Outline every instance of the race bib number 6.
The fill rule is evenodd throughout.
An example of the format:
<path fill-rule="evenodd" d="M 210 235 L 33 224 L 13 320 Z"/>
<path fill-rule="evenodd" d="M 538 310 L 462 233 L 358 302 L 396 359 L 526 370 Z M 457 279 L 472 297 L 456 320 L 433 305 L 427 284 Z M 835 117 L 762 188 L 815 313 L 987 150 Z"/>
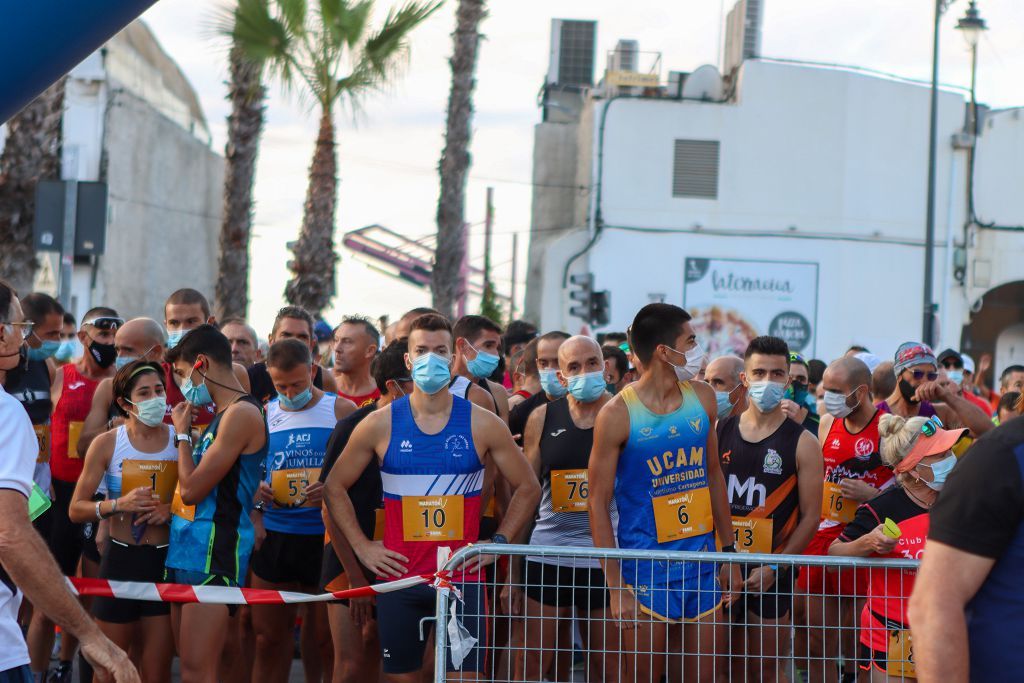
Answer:
<path fill-rule="evenodd" d="M 840 485 L 832 482 L 825 482 L 823 491 L 822 508 L 822 518 L 845 524 L 851 522 L 855 516 L 857 505 L 855 501 L 843 498 Z"/>
<path fill-rule="evenodd" d="M 403 539 L 408 542 L 431 541 L 449 541 L 462 540 L 464 536 L 464 500 L 462 496 L 443 495 L 422 497 L 416 496 L 402 496 Z"/>
<path fill-rule="evenodd" d="M 656 527 L 658 542 L 662 543 L 700 535 L 710 532 L 713 528 L 710 493 L 707 487 L 653 498 L 652 503 Z"/>
<path fill-rule="evenodd" d="M 552 470 L 550 476 L 552 507 L 554 512 L 587 512 L 588 484 L 587 476 L 588 472 L 584 469 L 576 470 Z"/>

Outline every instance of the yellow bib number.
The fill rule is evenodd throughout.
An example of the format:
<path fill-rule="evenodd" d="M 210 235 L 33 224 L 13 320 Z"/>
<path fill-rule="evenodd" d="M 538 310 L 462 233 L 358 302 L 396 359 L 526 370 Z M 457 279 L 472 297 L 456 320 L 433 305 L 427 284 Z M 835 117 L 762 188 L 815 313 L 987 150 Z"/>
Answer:
<path fill-rule="evenodd" d="M 50 459 L 50 425 L 32 425 L 37 439 L 39 451 L 36 462 L 40 464 L 48 463 Z"/>
<path fill-rule="evenodd" d="M 658 542 L 663 543 L 704 534 L 713 531 L 713 522 L 709 489 L 705 487 L 693 490 L 652 498 Z"/>
<path fill-rule="evenodd" d="M 856 513 L 857 503 L 842 496 L 840 485 L 832 482 L 824 482 L 822 508 L 822 518 L 845 524 L 852 521 Z"/>
<path fill-rule="evenodd" d="M 772 553 L 773 525 L 773 520 L 769 518 L 757 518 L 733 517 L 732 522 L 735 546 L 737 552 L 746 553 L 758 553 L 768 554 Z"/>
<path fill-rule="evenodd" d="M 462 540 L 464 536 L 464 497 L 447 495 L 422 497 L 402 496 L 403 532 L 404 540 L 408 542 L 427 541 L 449 541 Z"/>
<path fill-rule="evenodd" d="M 550 481 L 553 512 L 587 512 L 588 484 L 586 469 L 577 469 L 575 470 L 553 470 L 550 474 Z"/>
<path fill-rule="evenodd" d="M 161 504 L 170 503 L 177 486 L 177 462 L 169 460 L 158 461 L 152 460 L 133 460 L 123 460 L 122 467 L 122 494 L 126 494 L 140 487 L 150 488 L 160 499 Z"/>
<path fill-rule="evenodd" d="M 73 421 L 68 424 L 67 458 L 72 459 L 79 459 L 80 457 L 77 451 L 77 445 L 85 422 Z"/>
<path fill-rule="evenodd" d="M 194 505 L 185 505 L 180 494 L 180 487 L 176 485 L 174 491 L 173 498 L 171 502 L 171 510 L 173 514 L 191 522 L 195 522 L 195 514 L 196 510 Z"/>
<path fill-rule="evenodd" d="M 307 501 L 306 489 L 310 484 L 319 481 L 320 468 L 279 469 L 271 473 L 271 485 L 275 504 L 280 507 L 292 508 L 297 507 L 319 507 Z"/>
<path fill-rule="evenodd" d="M 889 676 L 916 679 L 916 670 L 913 653 L 912 640 L 910 630 L 890 630 L 887 654 L 886 672 Z"/>

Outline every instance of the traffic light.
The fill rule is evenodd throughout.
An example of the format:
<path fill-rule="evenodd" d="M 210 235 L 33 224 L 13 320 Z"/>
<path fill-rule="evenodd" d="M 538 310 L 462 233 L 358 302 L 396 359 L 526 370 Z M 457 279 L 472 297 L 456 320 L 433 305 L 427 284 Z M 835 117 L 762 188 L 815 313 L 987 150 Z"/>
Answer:
<path fill-rule="evenodd" d="M 569 277 L 571 284 L 575 287 L 570 293 L 570 298 L 579 303 L 570 308 L 570 314 L 583 320 L 589 324 L 598 327 L 607 325 L 610 320 L 610 293 L 606 290 L 593 292 L 593 274 L 587 273 Z"/>

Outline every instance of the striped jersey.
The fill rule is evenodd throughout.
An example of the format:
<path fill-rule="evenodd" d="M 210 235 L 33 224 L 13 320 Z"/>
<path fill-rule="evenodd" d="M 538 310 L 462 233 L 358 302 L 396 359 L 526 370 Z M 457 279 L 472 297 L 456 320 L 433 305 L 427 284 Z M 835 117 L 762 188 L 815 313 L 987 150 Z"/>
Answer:
<path fill-rule="evenodd" d="M 266 529 L 281 533 L 324 535 L 324 527 L 320 505 L 306 504 L 306 486 L 318 482 L 328 440 L 337 422 L 335 415 L 336 395 L 325 393 L 315 404 L 298 411 L 285 411 L 276 398 L 267 403 L 266 412 L 269 431 L 269 443 L 265 466 L 265 479 L 273 491 L 274 504 L 265 511 L 263 519 Z"/>
<path fill-rule="evenodd" d="M 408 397 L 403 397 L 390 404 L 391 428 L 390 440 L 381 465 L 385 515 L 384 546 L 409 558 L 405 576 L 433 573 L 437 568 L 437 548 L 447 547 L 454 551 L 477 540 L 481 514 L 481 494 L 484 478 L 484 468 L 474 443 L 472 432 L 472 404 L 453 395 L 448 423 L 437 434 L 427 434 L 420 430 L 414 419 Z M 479 581 L 479 574 L 457 577 L 461 580 Z"/>

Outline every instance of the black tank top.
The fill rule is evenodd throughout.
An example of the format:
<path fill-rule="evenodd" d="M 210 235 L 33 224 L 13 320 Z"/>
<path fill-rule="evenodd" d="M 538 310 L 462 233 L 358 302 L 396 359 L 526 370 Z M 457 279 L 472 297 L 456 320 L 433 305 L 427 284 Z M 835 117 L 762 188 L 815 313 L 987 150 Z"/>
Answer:
<path fill-rule="evenodd" d="M 22 404 L 28 414 L 33 425 L 43 425 L 48 423 L 52 409 L 50 390 L 50 377 L 47 365 L 45 360 L 28 360 L 9 381 L 5 385 L 5 389 Z"/>
<path fill-rule="evenodd" d="M 587 469 L 593 441 L 594 428 L 582 429 L 576 426 L 569 411 L 569 404 L 565 397 L 551 402 L 547 405 L 542 434 L 539 444 L 542 468 L 542 481 L 548 478 L 551 470 Z"/>
<path fill-rule="evenodd" d="M 796 451 L 799 440 L 804 430 L 801 425 L 787 418 L 774 433 L 757 443 L 750 443 L 740 435 L 739 416 L 733 416 L 719 422 L 717 429 L 719 451 L 726 480 L 732 517 L 739 518 L 772 519 L 772 550 L 777 551 L 785 542 L 797 524 L 799 508 L 799 493 L 797 485 Z"/>

